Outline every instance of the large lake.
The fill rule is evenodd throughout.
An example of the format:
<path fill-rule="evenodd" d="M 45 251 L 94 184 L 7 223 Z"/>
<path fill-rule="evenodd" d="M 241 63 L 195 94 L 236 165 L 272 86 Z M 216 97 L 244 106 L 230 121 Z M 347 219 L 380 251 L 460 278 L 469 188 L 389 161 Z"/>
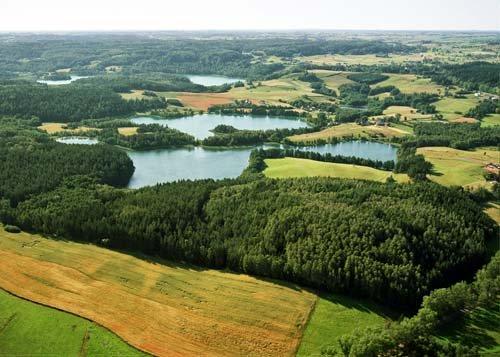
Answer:
<path fill-rule="evenodd" d="M 223 76 L 211 75 L 185 75 L 185 77 L 189 78 L 193 83 L 202 85 L 207 86 L 211 86 L 236 83 L 240 81 L 244 81 L 244 80 L 237 78 L 232 78 Z"/>
<path fill-rule="evenodd" d="M 130 189 L 185 179 L 213 179 L 234 178 L 240 175 L 247 165 L 252 147 L 219 149 L 199 147 L 185 147 L 183 148 L 154 150 L 146 151 L 127 151 L 135 166 L 135 172 L 129 184 Z M 212 134 L 209 130 L 220 124 L 231 125 L 240 129 L 262 130 L 280 128 L 296 128 L 308 126 L 305 122 L 295 119 L 243 116 L 235 116 L 207 114 L 175 119 L 156 119 L 149 117 L 143 117 L 133 118 L 132 121 L 139 124 L 154 123 L 168 126 L 190 134 L 200 140 Z M 323 154 L 328 153 L 334 155 L 353 156 L 381 161 L 396 160 L 397 148 L 387 144 L 362 141 L 352 141 L 319 146 L 299 147 L 300 150 L 319 152 Z M 97 139 L 68 137 L 56 139 L 57 141 L 69 144 L 97 144 Z"/>
<path fill-rule="evenodd" d="M 67 80 L 37 80 L 38 83 L 41 83 L 49 85 L 63 85 L 71 83 L 79 79 L 88 78 L 90 77 L 86 76 L 82 76 L 70 75 L 71 79 Z"/>
<path fill-rule="evenodd" d="M 170 182 L 183 179 L 218 179 L 238 177 L 247 165 L 250 153 L 253 148 L 212 149 L 200 147 L 189 148 L 167 149 L 148 151 L 128 151 L 136 169 L 129 184 L 129 188 L 138 188 L 159 183 Z M 337 144 L 299 148 L 303 150 L 312 151 L 323 153 L 331 153 L 335 155 L 354 156 L 383 161 L 396 160 L 397 148 L 391 145 L 373 142 L 354 141 Z"/>
<path fill-rule="evenodd" d="M 203 114 L 190 117 L 186 117 L 175 119 L 158 119 L 150 117 L 137 117 L 130 120 L 137 124 L 152 124 L 154 123 L 170 127 L 192 135 L 198 139 L 203 139 L 213 134 L 209 131 L 220 124 L 230 125 L 238 129 L 257 130 L 279 129 L 290 128 L 299 128 L 308 126 L 307 122 L 296 119 L 291 119 L 260 116 L 239 116 L 212 114 Z"/>

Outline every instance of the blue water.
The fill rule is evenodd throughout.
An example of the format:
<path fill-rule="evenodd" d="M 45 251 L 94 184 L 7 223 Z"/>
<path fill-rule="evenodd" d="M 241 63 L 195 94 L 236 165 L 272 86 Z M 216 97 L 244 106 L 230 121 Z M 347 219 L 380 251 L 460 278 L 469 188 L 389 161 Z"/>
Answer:
<path fill-rule="evenodd" d="M 194 83 L 206 86 L 211 86 L 235 83 L 241 81 L 243 82 L 244 80 L 237 78 L 232 78 L 223 76 L 211 75 L 184 75 L 188 78 Z"/>

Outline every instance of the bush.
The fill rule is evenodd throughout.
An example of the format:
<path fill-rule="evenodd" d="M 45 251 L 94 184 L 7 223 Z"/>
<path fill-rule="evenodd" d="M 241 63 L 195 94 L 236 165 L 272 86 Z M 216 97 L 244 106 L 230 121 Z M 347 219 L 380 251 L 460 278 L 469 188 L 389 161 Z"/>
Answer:
<path fill-rule="evenodd" d="M 18 227 L 13 225 L 6 225 L 4 228 L 6 232 L 13 233 L 20 233 L 21 231 L 22 230 Z"/>

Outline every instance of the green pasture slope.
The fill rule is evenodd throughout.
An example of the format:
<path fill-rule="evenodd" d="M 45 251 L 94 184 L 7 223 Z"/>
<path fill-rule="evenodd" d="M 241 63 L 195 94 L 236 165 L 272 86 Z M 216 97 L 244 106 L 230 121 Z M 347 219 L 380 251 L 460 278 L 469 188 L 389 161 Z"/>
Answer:
<path fill-rule="evenodd" d="M 30 302 L 14 296 L 0 289 L 0 356 L 106 356 L 147 356 L 145 354 L 128 345 L 114 334 L 90 321 L 61 311 Z"/>

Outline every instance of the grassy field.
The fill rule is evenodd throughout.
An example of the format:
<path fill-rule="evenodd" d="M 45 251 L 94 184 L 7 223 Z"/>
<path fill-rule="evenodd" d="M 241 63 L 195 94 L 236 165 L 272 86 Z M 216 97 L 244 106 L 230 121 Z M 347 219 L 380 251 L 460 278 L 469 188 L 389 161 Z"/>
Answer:
<path fill-rule="evenodd" d="M 348 164 L 328 163 L 304 159 L 292 158 L 285 158 L 281 159 L 266 159 L 265 161 L 268 167 L 265 169 L 264 173 L 267 177 L 274 178 L 305 177 L 322 176 L 342 178 L 363 179 L 384 182 L 389 176 L 393 176 L 394 179 L 399 182 L 408 182 L 408 177 L 404 174 L 397 174 L 368 167 Z"/>
<path fill-rule="evenodd" d="M 373 303 L 358 301 L 345 297 L 340 297 L 336 295 L 323 295 L 319 297 L 314 310 L 307 325 L 297 356 L 320 356 L 322 348 L 329 346 L 338 345 L 338 338 L 346 334 L 350 333 L 357 328 L 380 326 L 392 318 L 391 313 L 388 316 L 385 311 Z"/>
<path fill-rule="evenodd" d="M 264 281 L 242 274 L 235 274 L 180 265 L 161 260 L 146 260 L 90 245 L 46 239 L 40 236 L 25 233 L 11 234 L 0 228 L 0 287 L 21 297 L 85 317 L 109 329 L 137 348 L 157 355 L 180 356 L 200 355 L 209 356 L 242 355 L 286 356 L 294 354 L 301 338 L 303 329 L 316 298 L 313 294 L 294 285 Z"/>
<path fill-rule="evenodd" d="M 462 118 L 466 113 L 470 109 L 474 107 L 478 104 L 478 100 L 472 95 L 470 95 L 462 99 L 450 97 L 443 98 L 435 103 L 436 108 L 443 116 L 445 120 L 452 121 Z"/>
<path fill-rule="evenodd" d="M 426 147 L 417 149 L 417 153 L 425 155 L 423 156 L 434 165 L 435 174 L 428 176 L 431 180 L 443 185 L 448 186 L 453 185 L 475 187 L 488 185 L 483 176 L 483 167 L 490 162 L 496 163 L 500 162 L 500 151 L 494 148 L 479 148 L 473 151 L 466 151 L 454 149 L 446 147 Z"/>
<path fill-rule="evenodd" d="M 38 127 L 38 129 L 45 131 L 49 134 L 52 134 L 62 132 L 66 132 L 72 134 L 80 133 L 85 132 L 92 130 L 100 130 L 98 129 L 92 128 L 84 126 L 81 126 L 75 129 L 66 129 L 62 127 L 66 125 L 67 124 L 61 123 L 54 123 L 47 122 Z"/>
<path fill-rule="evenodd" d="M 150 97 L 144 96 L 144 90 L 133 90 L 129 93 L 120 93 L 121 97 L 127 100 L 140 99 L 147 99 Z"/>
<path fill-rule="evenodd" d="M 294 142 L 311 142 L 319 139 L 326 140 L 333 138 L 353 137 L 362 138 L 384 138 L 401 137 L 410 133 L 400 128 L 380 126 L 373 125 L 363 126 L 353 123 L 345 123 L 328 128 L 318 132 L 297 135 L 289 137 L 290 140 Z"/>
<path fill-rule="evenodd" d="M 135 135 L 137 132 L 138 127 L 122 127 L 117 129 L 119 133 L 120 134 L 124 136 L 128 136 Z"/>
<path fill-rule="evenodd" d="M 430 79 L 426 78 L 419 78 L 418 76 L 411 74 L 388 74 L 391 78 L 379 83 L 374 87 L 393 85 L 397 87 L 401 92 L 406 93 L 417 93 L 421 92 L 436 93 L 444 93 L 444 87 L 434 83 L 432 83 Z"/>
<path fill-rule="evenodd" d="M 481 126 L 486 127 L 500 125 L 500 114 L 491 114 L 482 119 L 481 124 Z"/>
<path fill-rule="evenodd" d="M 390 106 L 384 110 L 383 115 L 389 116 L 393 116 L 397 114 L 401 114 L 401 121 L 414 120 L 428 120 L 432 118 L 432 115 L 418 113 L 416 109 L 408 106 Z"/>
<path fill-rule="evenodd" d="M 355 83 L 346 77 L 351 73 L 347 72 L 339 72 L 324 70 L 314 70 L 310 72 L 314 73 L 325 82 L 326 86 L 337 91 L 337 94 L 340 86 L 344 84 Z"/>
<path fill-rule="evenodd" d="M 0 355 L 23 356 L 43 355 L 60 356 L 88 356 L 104 355 L 127 356 L 139 356 L 146 355 L 128 345 L 112 333 L 94 323 L 79 317 L 47 307 L 30 302 L 14 296 L 0 289 Z"/>

